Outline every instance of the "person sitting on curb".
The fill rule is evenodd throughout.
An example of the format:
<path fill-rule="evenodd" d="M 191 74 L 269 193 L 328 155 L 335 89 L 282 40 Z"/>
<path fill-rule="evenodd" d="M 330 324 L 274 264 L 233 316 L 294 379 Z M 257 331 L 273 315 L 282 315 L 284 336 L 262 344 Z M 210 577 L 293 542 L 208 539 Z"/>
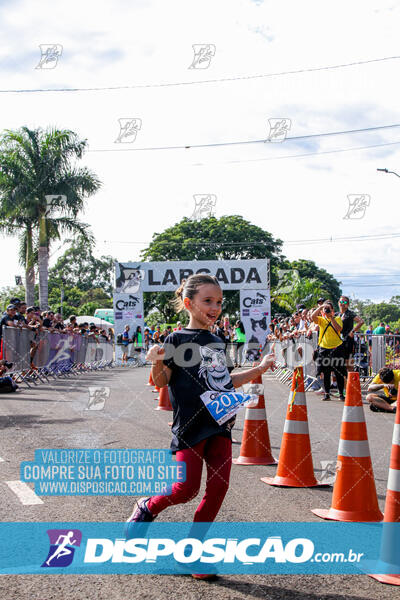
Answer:
<path fill-rule="evenodd" d="M 400 370 L 393 370 L 388 367 L 382 367 L 374 378 L 368 388 L 368 394 L 366 398 L 370 405 L 370 410 L 374 412 L 381 412 L 396 413 L 396 406 L 390 406 L 397 400 L 398 388 L 400 380 Z"/>

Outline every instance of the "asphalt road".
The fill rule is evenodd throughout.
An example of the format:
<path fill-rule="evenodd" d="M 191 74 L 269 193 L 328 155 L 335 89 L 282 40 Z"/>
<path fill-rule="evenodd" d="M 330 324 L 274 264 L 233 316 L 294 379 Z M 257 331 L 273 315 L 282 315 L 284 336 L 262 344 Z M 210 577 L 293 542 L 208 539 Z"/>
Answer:
<path fill-rule="evenodd" d="M 146 385 L 150 369 L 142 368 L 125 370 L 120 368 L 56 381 L 14 394 L 0 396 L 0 486 L 1 521 L 124 521 L 131 512 L 132 499 L 125 497 L 42 497 L 43 504 L 24 505 L 4 481 L 19 479 L 20 461 L 33 460 L 34 448 L 169 448 L 171 412 L 155 411 L 155 396 Z M 93 600 L 168 599 L 182 595 L 188 600 L 215 598 L 235 600 L 243 598 L 266 599 L 309 600 L 347 598 L 352 600 L 400 597 L 399 588 L 382 585 L 364 575 L 264 576 L 223 575 L 215 582 L 196 581 L 187 576 L 116 575 L 0 575 L 0 599 L 5 600 Z M 285 489 L 268 486 L 260 481 L 260 477 L 274 474 L 275 467 L 245 467 L 233 466 L 230 489 L 218 517 L 218 521 L 317 521 L 310 508 L 329 508 L 332 489 Z M 321 468 L 321 461 L 336 460 L 343 404 L 337 400 L 322 402 L 320 396 L 310 392 L 307 396 L 310 431 L 314 463 L 317 477 Z M 394 416 L 365 411 L 378 497 L 381 510 L 384 506 Z M 274 454 L 278 456 L 287 406 L 288 388 L 276 381 L 272 374 L 264 378 L 271 444 Z M 199 497 L 189 503 L 166 510 L 159 519 L 167 521 L 190 521 L 205 485 L 204 481 Z M 107 385 L 111 392 L 102 411 L 87 410 L 89 385 Z M 244 415 L 242 410 L 237 419 L 233 437 L 241 439 Z M 239 454 L 240 445 L 234 445 L 234 456 Z"/>

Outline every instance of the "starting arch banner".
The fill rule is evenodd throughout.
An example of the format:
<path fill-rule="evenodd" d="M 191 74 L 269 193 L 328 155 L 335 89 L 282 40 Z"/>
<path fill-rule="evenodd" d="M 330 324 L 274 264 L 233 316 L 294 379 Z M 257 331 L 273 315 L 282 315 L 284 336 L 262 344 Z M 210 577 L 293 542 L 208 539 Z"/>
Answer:
<path fill-rule="evenodd" d="M 255 337 L 260 344 L 264 344 L 267 331 L 266 326 L 270 321 L 269 259 L 191 261 L 171 261 L 115 263 L 115 280 L 114 301 L 115 331 L 116 335 L 122 333 L 128 324 L 132 335 L 139 325 L 144 332 L 143 292 L 174 292 L 183 280 L 194 274 L 203 273 L 215 276 L 223 290 L 240 290 L 241 301 L 240 306 L 241 319 L 244 323 L 247 340 Z M 119 358 L 121 354 L 117 345 L 116 357 Z"/>

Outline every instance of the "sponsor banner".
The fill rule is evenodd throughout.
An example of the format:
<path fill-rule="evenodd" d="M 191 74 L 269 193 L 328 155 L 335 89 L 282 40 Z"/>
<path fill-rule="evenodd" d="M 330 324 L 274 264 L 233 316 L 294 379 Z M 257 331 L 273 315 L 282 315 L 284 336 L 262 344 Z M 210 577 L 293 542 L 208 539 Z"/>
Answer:
<path fill-rule="evenodd" d="M 163 449 L 142 450 L 135 449 L 39 449 L 35 451 L 35 461 L 22 461 L 20 468 L 21 481 L 33 483 L 35 492 L 38 496 L 109 495 L 127 495 L 158 494 L 169 495 L 173 483 L 186 481 L 186 463 L 179 461 L 174 461 L 170 451 Z"/>
<path fill-rule="evenodd" d="M 250 362 L 256 360 L 259 356 L 259 349 L 264 347 L 269 330 L 269 325 L 271 321 L 271 310 L 270 293 L 268 289 L 253 289 L 251 290 L 240 290 L 240 318 L 244 326 L 246 338 L 246 344 L 244 350 L 245 356 Z"/>
<path fill-rule="evenodd" d="M 122 263 L 116 262 L 116 271 L 115 292 L 120 293 L 138 294 L 138 292 L 165 291 L 174 292 L 182 280 L 194 273 L 205 273 L 216 276 L 223 290 L 251 289 L 265 290 L 268 286 L 268 273 L 269 263 L 268 259 L 255 259 L 251 260 L 192 261 L 177 261 Z"/>
<path fill-rule="evenodd" d="M 124 293 L 114 292 L 113 298 L 115 319 L 114 328 L 115 336 L 123 333 L 127 324 L 130 327 L 129 334 L 131 340 L 134 336 L 139 325 L 141 327 L 142 339 L 144 334 L 144 324 L 143 293 L 140 291 L 136 293 Z M 119 344 L 115 344 L 115 357 L 116 361 L 122 360 L 122 351 L 123 347 Z M 133 356 L 135 351 L 134 345 L 130 343 L 128 350 L 128 356 Z"/>
<path fill-rule="evenodd" d="M 127 538 L 124 523 L 106 522 L 102 523 L 84 522 L 2 522 L 0 526 L 0 538 L 7 541 L 0 555 L 0 574 L 151 574 L 216 573 L 225 574 L 359 574 L 364 571 L 371 573 L 400 573 L 400 554 L 398 544 L 389 545 L 400 537 L 400 523 L 292 522 L 175 523 L 171 522 L 136 523 L 130 525 Z M 382 550 L 391 563 L 379 562 Z"/>

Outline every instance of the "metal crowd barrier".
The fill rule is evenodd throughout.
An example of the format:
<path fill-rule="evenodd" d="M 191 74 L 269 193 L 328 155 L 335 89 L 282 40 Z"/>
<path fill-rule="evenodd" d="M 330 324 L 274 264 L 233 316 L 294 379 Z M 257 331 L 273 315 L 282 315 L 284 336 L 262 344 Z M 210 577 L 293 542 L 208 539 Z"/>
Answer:
<path fill-rule="evenodd" d="M 6 374 L 12 376 L 16 383 L 23 383 L 30 387 L 39 383 L 49 381 L 49 378 L 67 377 L 84 372 L 114 367 L 113 344 L 106 340 L 100 341 L 93 336 L 89 337 L 78 334 L 51 332 L 47 330 L 35 331 L 25 328 L 4 326 L 3 331 L 3 357 L 7 362 L 12 363 L 12 367 Z"/>
<path fill-rule="evenodd" d="M 276 358 L 277 369 L 273 372 L 281 382 L 290 386 L 294 369 L 299 366 L 303 366 L 305 391 L 307 391 L 318 382 L 316 375 L 316 366 L 312 356 L 314 351 L 317 347 L 318 337 L 317 332 L 313 332 L 311 338 L 302 333 L 299 337 L 280 341 L 268 341 L 266 347 L 266 352 L 272 351 L 273 344 Z M 385 365 L 400 369 L 400 349 L 393 360 L 388 362 L 388 341 L 383 338 L 399 337 L 398 343 L 392 340 L 393 349 L 400 345 L 400 336 L 380 336 L 361 334 L 356 334 L 355 339 L 354 362 L 354 369 L 360 373 L 361 388 L 366 389 L 379 369 Z"/>

